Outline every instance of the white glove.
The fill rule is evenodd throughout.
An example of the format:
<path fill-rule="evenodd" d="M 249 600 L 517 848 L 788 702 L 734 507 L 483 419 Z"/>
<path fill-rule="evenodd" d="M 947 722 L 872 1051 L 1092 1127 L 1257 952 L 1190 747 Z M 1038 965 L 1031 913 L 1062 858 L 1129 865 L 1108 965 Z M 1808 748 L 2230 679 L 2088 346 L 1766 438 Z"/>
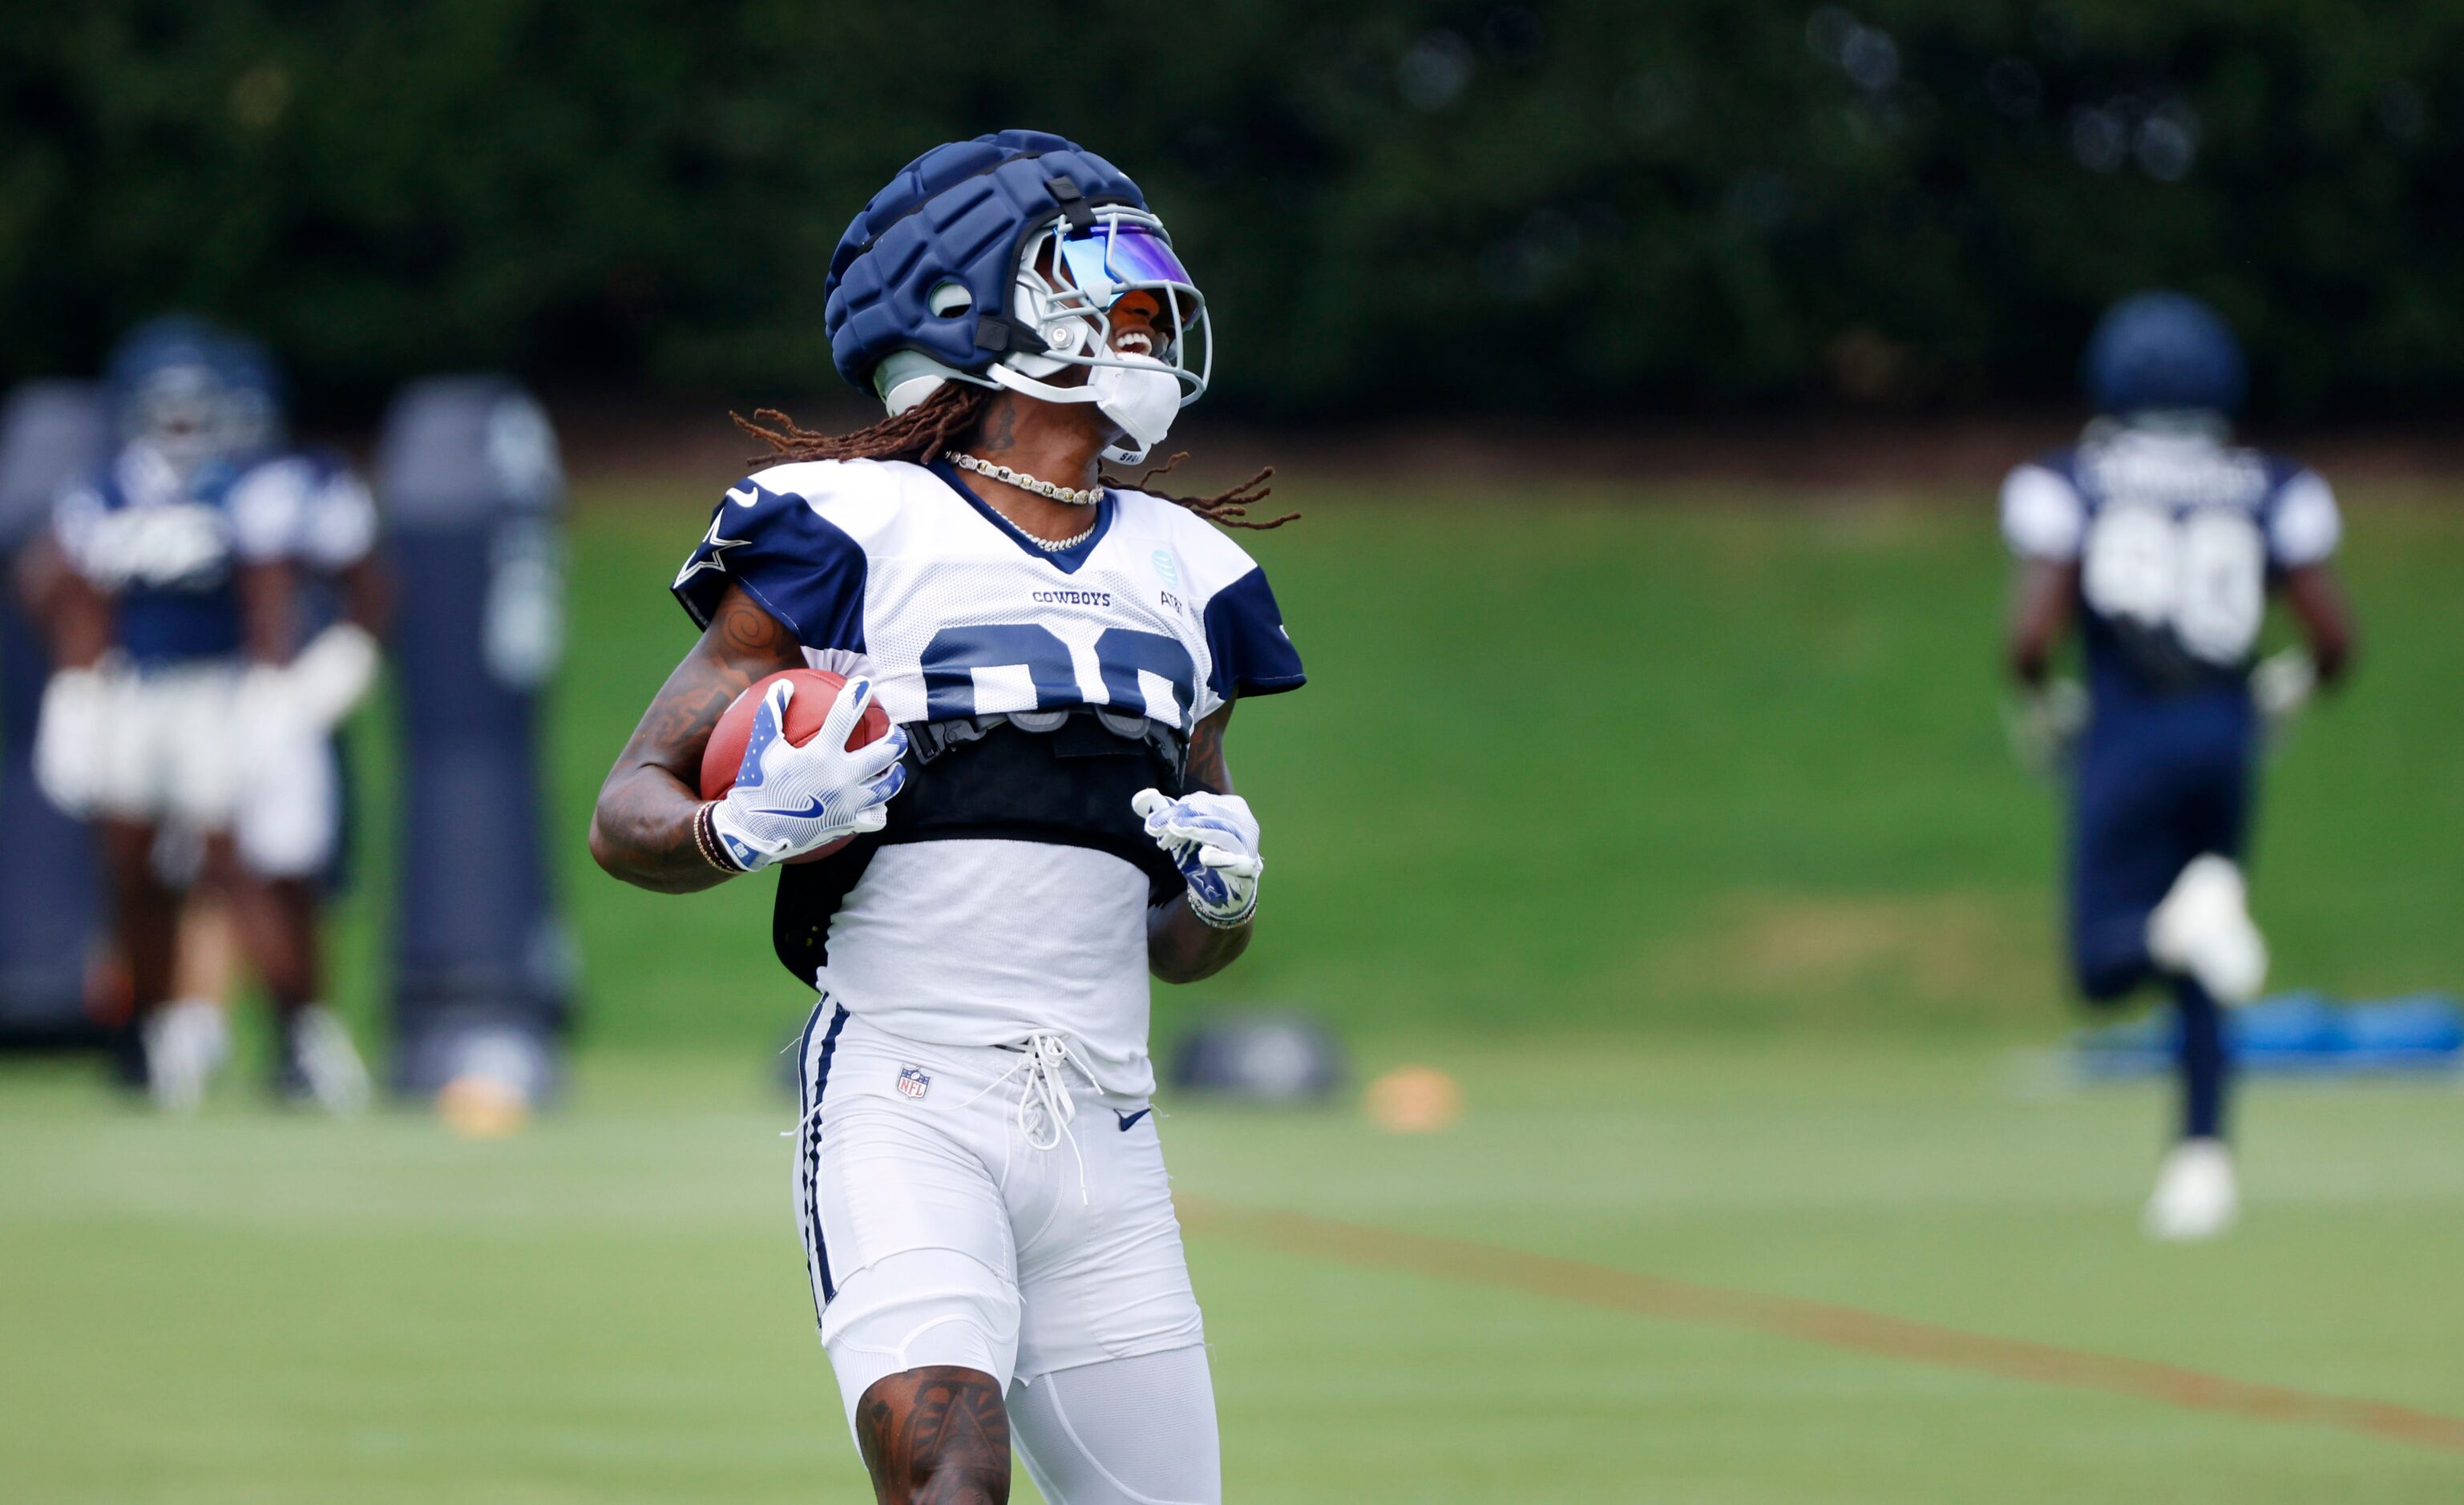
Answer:
<path fill-rule="evenodd" d="M 2297 646 L 2284 649 L 2260 662 L 2251 672 L 2250 681 L 2254 701 L 2271 728 L 2279 728 L 2309 703 L 2317 687 L 2316 666 L 2307 650 Z"/>
<path fill-rule="evenodd" d="M 231 754 L 244 774 L 266 763 L 270 750 L 285 749 L 296 743 L 319 737 L 325 729 L 316 724 L 302 701 L 289 665 L 253 664 L 243 671 L 229 708 Z"/>
<path fill-rule="evenodd" d="M 1169 856 L 1188 885 L 1188 903 L 1202 921 L 1218 928 L 1231 928 L 1247 922 L 1255 912 L 1264 859 L 1259 855 L 1260 826 L 1243 798 L 1199 791 L 1175 801 L 1152 787 L 1133 796 L 1133 809 L 1144 821 L 1146 834 Z"/>
<path fill-rule="evenodd" d="M 102 750 L 108 731 L 112 681 L 105 671 L 92 668 L 61 668 L 52 675 L 41 697 L 33 751 L 33 771 L 38 787 L 56 807 L 75 818 L 89 815 L 100 796 Z"/>
<path fill-rule="evenodd" d="M 2014 759 L 2030 774 L 2047 777 L 2065 769 L 2089 718 L 2090 707 L 2086 690 L 2077 680 L 2052 679 L 2040 687 L 2024 690 L 2016 702 L 2006 705 L 2005 723 Z"/>
<path fill-rule="evenodd" d="M 374 683 L 380 655 L 374 638 L 358 625 L 341 622 L 322 631 L 286 665 L 253 665 L 244 674 L 235 706 L 241 756 L 253 760 L 262 750 L 300 739 L 321 740 L 344 718 Z"/>
<path fill-rule="evenodd" d="M 906 770 L 898 763 L 909 743 L 903 729 L 893 727 L 887 734 L 851 752 L 845 747 L 874 692 L 869 680 L 856 677 L 843 687 L 817 734 L 799 747 L 781 734 L 794 688 L 793 681 L 781 679 L 763 694 L 734 788 L 711 807 L 711 829 L 724 854 L 742 871 L 756 871 L 848 836 L 879 831 L 888 819 L 881 806 L 903 787 Z"/>
<path fill-rule="evenodd" d="M 355 623 L 343 622 L 328 626 L 299 651 L 286 669 L 296 711 L 322 732 L 340 724 L 366 694 L 376 680 L 380 663 L 379 645 L 371 634 Z"/>

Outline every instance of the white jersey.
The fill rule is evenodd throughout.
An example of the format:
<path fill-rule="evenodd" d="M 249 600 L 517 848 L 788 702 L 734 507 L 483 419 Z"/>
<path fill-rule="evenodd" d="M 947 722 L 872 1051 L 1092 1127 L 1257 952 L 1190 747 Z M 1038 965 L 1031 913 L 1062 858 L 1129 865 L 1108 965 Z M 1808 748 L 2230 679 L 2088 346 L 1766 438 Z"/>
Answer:
<path fill-rule="evenodd" d="M 728 585 L 738 585 L 798 637 L 811 666 L 870 677 L 892 722 L 941 724 L 1023 713 L 1101 709 L 1119 728 L 1161 727 L 1179 739 L 1232 698 L 1296 688 L 1305 678 L 1262 570 L 1237 544 L 1181 507 L 1140 491 L 1110 491 L 1085 541 L 1048 553 L 978 497 L 948 466 L 849 460 L 787 464 L 757 473 L 730 491 L 672 587 L 697 623 L 706 624 Z M 1150 1091 L 1145 915 L 1169 872 L 1125 806 L 1148 765 L 1103 758 L 1141 746 L 1082 721 L 1087 731 L 1040 736 L 1030 754 L 1015 728 L 940 755 L 891 807 L 891 828 L 810 869 L 788 868 L 783 883 L 827 892 L 812 980 L 873 1026 L 915 1041 L 993 1046 L 1055 1029 L 1071 1036 L 1117 1092 Z M 1103 808 L 1069 813 L 1067 800 L 1098 787 Z M 1126 771 L 1127 785 L 1082 777 L 1096 766 Z M 1063 797 L 1041 786 L 1058 781 L 1082 793 Z"/>
<path fill-rule="evenodd" d="M 248 470 L 233 487 L 230 506 L 245 536 L 266 540 L 271 551 L 311 572 L 338 573 L 364 559 L 374 548 L 378 522 L 374 502 L 366 485 L 340 457 L 323 451 L 301 451 L 268 460 Z"/>

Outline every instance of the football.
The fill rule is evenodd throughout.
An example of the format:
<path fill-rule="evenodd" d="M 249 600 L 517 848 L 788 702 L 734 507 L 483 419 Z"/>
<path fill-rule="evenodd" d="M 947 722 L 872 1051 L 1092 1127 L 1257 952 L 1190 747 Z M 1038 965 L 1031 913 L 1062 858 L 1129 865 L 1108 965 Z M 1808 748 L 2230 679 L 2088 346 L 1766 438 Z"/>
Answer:
<path fill-rule="evenodd" d="M 722 798 L 734 785 L 748 745 L 759 701 L 771 685 L 783 678 L 796 687 L 788 704 L 784 734 L 791 745 L 804 746 L 819 731 L 846 682 L 843 676 L 826 670 L 790 669 L 759 680 L 736 696 L 723 713 L 707 742 L 700 768 L 700 795 L 705 800 Z M 846 746 L 851 751 L 887 735 L 891 721 L 876 698 L 865 710 Z M 843 848 L 850 839 L 841 839 L 786 861 L 799 863 L 817 861 Z"/>

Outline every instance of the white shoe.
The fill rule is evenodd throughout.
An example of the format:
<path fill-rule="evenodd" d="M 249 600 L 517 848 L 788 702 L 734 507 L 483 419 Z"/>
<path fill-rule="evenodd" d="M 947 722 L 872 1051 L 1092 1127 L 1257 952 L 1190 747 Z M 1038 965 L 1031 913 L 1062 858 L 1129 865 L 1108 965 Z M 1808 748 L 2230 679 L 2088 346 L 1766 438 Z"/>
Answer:
<path fill-rule="evenodd" d="M 2237 865 L 2225 857 L 2210 854 L 2196 858 L 2185 867 L 2166 897 L 2149 915 L 2145 935 L 2150 957 L 2163 969 L 2193 977 L 2220 1003 L 2237 1005 L 2255 999 L 2265 980 L 2269 962 L 2263 938 L 2248 913 L 2245 883 Z"/>
<path fill-rule="evenodd" d="M 143 1038 L 148 1090 L 157 1107 L 166 1112 L 193 1112 L 201 1103 L 209 1081 L 228 1057 L 230 1040 L 227 1024 L 221 1008 L 207 999 L 187 999 L 164 1006 L 143 1025 Z"/>
<path fill-rule="evenodd" d="M 277 1083 L 283 1095 L 296 1101 L 310 1102 L 335 1115 L 353 1114 L 366 1107 L 371 1094 L 370 1076 L 345 1026 L 329 1009 L 319 1004 L 300 1008 L 286 1022 L 282 1048 L 286 1056 L 277 1070 Z"/>
<path fill-rule="evenodd" d="M 2193 1138 L 2183 1141 L 2163 1160 L 2156 1186 L 2144 1211 L 2143 1227 L 2148 1237 L 2162 1241 L 2190 1241 L 2217 1237 L 2233 1228 L 2238 1213 L 2238 1191 L 2232 1152 L 2220 1139 Z"/>

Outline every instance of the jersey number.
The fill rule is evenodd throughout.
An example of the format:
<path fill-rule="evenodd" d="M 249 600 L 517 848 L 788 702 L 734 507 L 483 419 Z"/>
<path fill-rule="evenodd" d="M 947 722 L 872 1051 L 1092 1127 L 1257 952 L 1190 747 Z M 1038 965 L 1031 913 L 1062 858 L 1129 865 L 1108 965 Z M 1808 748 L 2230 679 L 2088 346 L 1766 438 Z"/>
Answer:
<path fill-rule="evenodd" d="M 1032 687 L 1035 709 L 1062 709 L 1089 703 L 1081 690 L 1067 644 L 1042 625 L 1025 623 L 947 627 L 935 636 L 921 657 L 928 700 L 927 719 L 934 722 L 977 716 L 977 670 L 1023 669 Z M 1195 696 L 1196 666 L 1186 647 L 1171 636 L 1115 626 L 1105 630 L 1093 644 L 1103 687 L 1103 704 L 1147 715 L 1151 707 L 1140 672 L 1166 683 L 1175 709 L 1172 725 L 1185 731 Z"/>
<path fill-rule="evenodd" d="M 2256 528 L 2245 517 L 2214 509 L 2195 510 L 2179 520 L 2149 507 L 2114 508 L 2097 520 L 2083 551 L 2081 588 L 2089 605 L 2104 616 L 2127 620 L 2151 629 L 2169 628 L 2183 648 L 2197 659 L 2223 665 L 2235 664 L 2248 653 L 2263 623 L 2266 582 L 2265 546 Z"/>

